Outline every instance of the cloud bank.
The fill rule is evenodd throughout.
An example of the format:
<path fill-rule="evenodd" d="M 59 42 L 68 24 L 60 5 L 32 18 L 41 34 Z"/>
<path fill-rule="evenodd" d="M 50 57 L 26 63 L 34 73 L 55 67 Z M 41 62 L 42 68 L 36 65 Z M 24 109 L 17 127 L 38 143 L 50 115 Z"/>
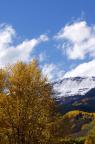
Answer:
<path fill-rule="evenodd" d="M 71 24 L 67 25 L 64 27 L 57 33 L 56 38 L 57 40 L 61 40 L 63 43 L 60 48 L 64 51 L 63 52 L 65 51 L 68 58 L 71 59 L 75 60 L 78 59 L 83 59 L 88 55 L 93 58 L 95 58 L 95 25 L 93 25 L 89 26 L 86 21 L 82 21 L 78 22 L 75 22 Z"/>
<path fill-rule="evenodd" d="M 82 64 L 80 64 L 75 68 L 70 71 L 69 70 L 66 74 L 65 72 L 64 78 L 71 77 L 90 77 L 94 76 L 95 78 L 95 60 L 93 60 L 91 61 L 86 63 L 86 62 Z"/>
<path fill-rule="evenodd" d="M 76 21 L 72 23 L 64 26 L 56 35 L 55 37 L 58 42 L 60 47 L 57 48 L 59 48 L 64 52 L 62 53 L 66 55 L 68 60 L 74 60 L 73 63 L 76 63 L 78 59 L 79 60 L 83 60 L 84 62 L 79 64 L 79 65 L 69 71 L 65 73 L 64 78 L 69 77 L 79 77 L 77 76 L 84 77 L 88 77 L 95 76 L 95 25 L 88 25 L 86 21 Z M 87 58 L 88 56 L 91 60 L 88 62 L 87 63 L 88 58 Z"/>
<path fill-rule="evenodd" d="M 45 64 L 42 69 L 42 71 L 43 75 L 47 76 L 49 81 L 53 82 L 63 78 L 64 74 L 64 70 L 59 66 L 61 65 L 57 65 L 52 63 L 50 64 Z"/>
<path fill-rule="evenodd" d="M 89 26 L 86 21 L 81 21 L 79 22 L 75 22 L 71 24 L 66 25 L 57 33 L 55 37 L 57 41 L 59 41 L 60 46 L 61 44 L 60 49 L 64 52 L 62 53 L 66 52 L 67 59 L 69 59 L 76 60 L 76 61 L 73 62 L 76 63 L 77 60 L 78 59 L 83 59 L 84 61 L 85 62 L 78 65 L 78 66 L 65 73 L 64 68 L 60 66 L 60 64 L 54 62 L 48 63 L 47 59 L 49 59 L 49 55 L 45 50 L 40 52 L 38 55 L 38 57 L 34 55 L 34 57 L 36 57 L 38 58 L 40 63 L 43 63 L 42 69 L 42 73 L 46 76 L 48 77 L 49 81 L 53 81 L 67 77 L 88 76 L 95 76 L 95 25 L 93 25 Z M 10 25 L 0 25 L 0 67 L 2 67 L 8 64 L 9 63 L 13 63 L 19 60 L 21 60 L 25 62 L 31 61 L 31 60 L 33 57 L 33 55 L 32 55 L 34 51 L 38 45 L 49 40 L 49 38 L 48 36 L 43 34 L 41 35 L 37 38 L 30 39 L 26 39 L 19 43 L 20 44 L 15 44 L 15 41 L 14 41 L 17 37 L 15 29 Z M 93 60 L 86 62 L 85 57 L 88 56 Z"/>
<path fill-rule="evenodd" d="M 38 45 L 43 42 L 48 41 L 49 38 L 45 35 L 41 35 L 37 38 L 35 38 L 28 40 L 27 39 L 23 41 L 19 44 L 15 46 L 14 42 L 14 38 L 16 38 L 16 32 L 14 28 L 12 26 L 8 25 L 1 25 L 0 28 L 0 66 L 5 66 L 7 64 L 12 62 L 13 63 L 17 61 L 18 60 L 22 60 L 26 62 L 30 60 L 31 60 L 31 54 L 37 45 Z"/>

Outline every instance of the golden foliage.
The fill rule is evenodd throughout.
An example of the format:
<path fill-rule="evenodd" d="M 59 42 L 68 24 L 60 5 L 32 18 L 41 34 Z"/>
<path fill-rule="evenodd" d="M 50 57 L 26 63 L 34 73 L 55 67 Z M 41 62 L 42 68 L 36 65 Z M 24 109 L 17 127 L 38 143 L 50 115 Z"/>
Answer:
<path fill-rule="evenodd" d="M 43 76 L 42 77 L 41 71 L 38 66 L 38 62 L 34 59 L 31 63 L 27 64 L 23 63 L 24 62 L 19 62 L 6 68 L 3 72 L 3 70 L 0 71 L 0 139 L 2 142 L 2 144 L 4 143 L 11 144 L 44 144 L 51 143 L 53 136 L 52 129 L 51 131 L 52 126 L 52 122 L 54 119 L 54 102 L 52 98 L 53 90 L 52 92 L 52 87 Z"/>

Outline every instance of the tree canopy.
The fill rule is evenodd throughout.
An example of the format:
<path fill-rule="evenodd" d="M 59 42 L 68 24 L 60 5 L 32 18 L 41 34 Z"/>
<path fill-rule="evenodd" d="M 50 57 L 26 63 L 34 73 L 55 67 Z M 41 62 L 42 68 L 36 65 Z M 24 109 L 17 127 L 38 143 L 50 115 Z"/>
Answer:
<path fill-rule="evenodd" d="M 52 143 L 53 137 L 53 131 L 52 127 L 55 127 L 52 124 L 55 118 L 55 111 L 54 113 L 55 106 L 53 98 L 52 99 L 53 94 L 53 90 L 51 85 L 47 80 L 42 74 L 37 61 L 33 60 L 32 62 L 27 64 L 28 63 L 19 62 L 13 65 L 8 66 L 7 68 L 3 69 L 0 70 L 0 143 L 15 144 L 45 144 Z"/>

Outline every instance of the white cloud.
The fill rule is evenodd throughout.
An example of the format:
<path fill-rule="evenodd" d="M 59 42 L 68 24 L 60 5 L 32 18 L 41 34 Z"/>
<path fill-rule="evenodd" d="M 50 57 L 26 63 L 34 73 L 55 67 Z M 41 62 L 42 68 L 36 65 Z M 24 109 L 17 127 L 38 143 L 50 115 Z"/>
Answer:
<path fill-rule="evenodd" d="M 38 55 L 38 59 L 40 63 L 41 62 L 46 61 L 47 57 L 45 51 L 41 53 Z"/>
<path fill-rule="evenodd" d="M 9 63 L 12 63 L 17 61 L 18 60 L 22 60 L 27 62 L 28 61 L 31 59 L 31 54 L 36 46 L 41 43 L 47 41 L 48 41 L 49 38 L 45 35 L 40 35 L 38 38 L 34 39 L 36 38 L 29 40 L 25 40 L 21 43 L 15 46 L 13 42 L 13 38 L 16 37 L 16 33 L 12 26 L 8 25 L 2 25 L 4 26 L 0 26 L 0 66 L 3 66 Z"/>
<path fill-rule="evenodd" d="M 62 40 L 63 44 L 62 43 L 61 47 L 64 53 L 64 51 L 65 51 L 68 57 L 68 58 L 73 59 L 84 59 L 86 55 L 90 55 L 88 56 L 93 57 L 95 58 L 95 25 L 89 26 L 88 25 L 86 21 L 81 21 L 79 22 L 75 22 L 71 24 L 67 25 L 59 31 L 60 32 L 56 35 L 56 39 L 58 40 Z"/>
<path fill-rule="evenodd" d="M 62 78 L 64 74 L 64 70 L 62 70 L 60 66 L 52 63 L 50 64 L 46 64 L 42 67 L 42 71 L 43 75 L 48 77 L 48 80 L 53 82 L 54 81 L 59 79 L 63 79 Z"/>
<path fill-rule="evenodd" d="M 64 78 L 69 77 L 79 77 L 77 76 L 82 77 L 90 77 L 95 76 L 95 60 L 92 60 L 92 61 L 78 65 L 78 66 L 70 71 L 69 70 L 66 74 L 65 72 Z"/>

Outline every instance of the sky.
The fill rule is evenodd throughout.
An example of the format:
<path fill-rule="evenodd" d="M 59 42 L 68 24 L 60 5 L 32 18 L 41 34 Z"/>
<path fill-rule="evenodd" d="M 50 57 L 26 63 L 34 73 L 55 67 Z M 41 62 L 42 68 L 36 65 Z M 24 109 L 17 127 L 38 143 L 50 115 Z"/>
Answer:
<path fill-rule="evenodd" d="M 3 67 L 9 64 L 17 62 L 19 60 L 26 62 L 30 62 L 34 58 L 38 59 L 41 70 L 42 68 L 42 73 L 48 76 L 49 81 L 55 81 L 66 77 L 85 76 L 95 76 L 95 0 L 7 0 L 0 0 L 0 67 Z"/>

